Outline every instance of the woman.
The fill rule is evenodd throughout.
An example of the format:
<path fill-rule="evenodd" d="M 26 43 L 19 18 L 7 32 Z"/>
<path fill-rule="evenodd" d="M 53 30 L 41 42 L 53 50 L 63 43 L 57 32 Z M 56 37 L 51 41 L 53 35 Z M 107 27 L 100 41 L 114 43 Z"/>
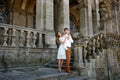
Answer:
<path fill-rule="evenodd" d="M 66 38 L 63 38 L 63 36 L 61 32 L 57 32 L 57 42 L 61 44 L 60 45 L 58 49 L 57 60 L 58 58 L 58 71 L 61 72 L 62 64 L 63 64 L 63 60 L 66 59 L 66 56 L 64 44 L 66 40 Z"/>

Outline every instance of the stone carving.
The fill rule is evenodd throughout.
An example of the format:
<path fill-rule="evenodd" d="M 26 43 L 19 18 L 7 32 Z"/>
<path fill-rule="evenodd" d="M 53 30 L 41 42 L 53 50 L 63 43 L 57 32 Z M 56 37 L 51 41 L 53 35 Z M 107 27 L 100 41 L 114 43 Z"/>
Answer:
<path fill-rule="evenodd" d="M 99 8 L 100 20 L 100 29 L 98 30 L 104 30 L 104 23 L 106 19 L 106 15 L 107 11 L 106 6 L 104 2 L 100 2 L 99 4 Z"/>
<path fill-rule="evenodd" d="M 26 64 L 30 63 L 30 58 L 31 60 L 30 56 L 31 57 L 29 53 L 29 49 L 21 49 L 19 53 L 18 60 L 19 63 Z"/>
<path fill-rule="evenodd" d="M 100 18 L 101 20 L 105 20 L 107 11 L 106 6 L 107 5 L 103 2 L 101 2 L 100 1 L 99 6 L 100 10 L 99 8 Z"/>
<path fill-rule="evenodd" d="M 116 8 L 118 11 L 120 7 L 119 8 L 120 2 L 119 0 L 113 0 L 111 4 L 112 9 L 114 9 Z"/>
<path fill-rule="evenodd" d="M 3 66 L 4 69 L 6 69 L 11 66 L 11 64 L 16 62 L 16 57 L 17 59 L 16 55 L 17 57 L 16 52 L 8 51 L 10 52 L 7 51 L 0 56 L 1 58 L 1 62 Z M 8 53 L 9 53 L 9 54 L 8 55 Z"/>

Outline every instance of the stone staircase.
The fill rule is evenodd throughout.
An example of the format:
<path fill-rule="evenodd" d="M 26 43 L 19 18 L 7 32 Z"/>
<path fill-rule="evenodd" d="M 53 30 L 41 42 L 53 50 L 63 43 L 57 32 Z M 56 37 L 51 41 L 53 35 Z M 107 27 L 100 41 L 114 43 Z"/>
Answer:
<path fill-rule="evenodd" d="M 44 65 L 47 67 L 56 68 L 57 70 L 58 66 L 58 60 L 56 59 Z M 70 66 L 71 70 L 74 70 L 74 57 L 73 48 L 72 50 L 71 59 Z M 63 70 L 65 67 L 66 60 L 64 60 L 62 68 Z"/>
<path fill-rule="evenodd" d="M 117 71 L 115 71 L 114 69 L 116 68 L 116 70 L 118 69 L 115 66 L 113 70 L 113 61 L 112 63 L 111 60 L 112 62 L 111 54 L 112 56 L 113 57 L 112 53 L 113 54 L 117 53 L 115 51 L 115 50 L 120 49 L 120 35 L 113 33 L 102 32 L 98 34 L 97 34 L 91 38 L 87 40 L 85 44 L 83 43 L 82 49 L 83 53 L 83 60 L 84 64 L 89 66 L 89 68 L 91 67 L 91 72 L 89 73 L 93 74 L 91 73 L 95 71 L 96 75 L 95 76 L 95 80 L 97 76 L 97 79 L 100 80 L 120 80 L 120 76 L 117 75 L 116 79 L 114 76 L 114 72 L 116 74 L 119 74 L 119 70 Z M 88 76 L 92 79 L 89 80 L 93 80 L 92 77 L 93 79 L 93 75 Z M 110 72 L 108 73 L 107 74 L 107 79 L 106 79 L 105 72 Z M 114 62 L 114 66 L 116 64 L 120 67 L 116 62 Z M 103 73 L 102 70 L 100 72 L 100 68 L 101 69 L 103 69 Z M 107 68 L 107 71 L 105 71 L 105 68 Z M 109 51 L 114 51 L 113 53 Z M 114 55 L 114 56 L 118 56 L 116 55 Z M 90 66 L 92 65 L 92 67 Z"/>
<path fill-rule="evenodd" d="M 60 78 L 56 78 L 56 80 L 88 80 L 88 77 L 87 76 L 79 76 L 77 71 L 75 70 L 75 68 L 74 68 L 74 50 L 72 49 L 72 54 L 71 55 L 70 69 L 71 69 L 71 73 L 67 73 L 68 75 L 66 77 L 64 77 L 64 79 L 61 77 Z M 58 60 L 56 59 L 46 64 L 45 64 L 46 67 L 53 68 L 57 70 L 58 69 Z M 66 62 L 66 60 L 64 60 L 62 68 L 63 69 L 62 72 L 64 72 L 64 68 L 65 68 L 65 62 Z M 54 80 L 54 79 L 51 79 L 51 80 Z M 65 76 L 65 75 L 64 75 Z"/>
<path fill-rule="evenodd" d="M 99 32 L 101 33 L 97 34 L 93 37 L 89 39 L 85 42 L 83 44 L 83 48 L 82 52 L 83 56 L 82 55 L 84 64 L 86 64 L 86 65 L 93 62 L 90 62 L 96 59 L 96 61 L 98 61 L 96 65 L 99 64 L 99 60 L 101 60 L 97 57 L 99 56 L 100 58 L 101 54 L 103 57 L 103 55 L 105 56 L 103 51 L 106 50 L 110 49 L 109 48 L 113 49 L 114 48 L 119 48 L 120 46 L 120 35 L 118 35 L 113 33 L 109 33 Z M 88 78 L 82 77 L 84 76 L 79 76 L 77 73 L 75 76 L 68 78 L 65 79 L 68 80 L 88 80 Z M 58 67 L 57 60 L 54 60 L 52 61 L 48 64 L 45 65 L 48 67 L 55 68 L 57 69 Z M 74 59 L 75 61 L 73 51 L 72 53 L 70 66 L 72 71 L 76 70 L 74 68 Z M 100 78 L 100 80 L 101 80 L 105 79 L 106 80 L 106 76 L 105 78 L 104 74 L 99 75 L 101 76 L 98 75 L 100 74 L 96 74 L 99 80 L 99 78 L 100 77 L 104 77 L 102 78 Z M 116 79 L 116 80 L 120 80 L 120 78 L 118 75 Z M 65 61 L 64 60 L 63 68 L 64 70 L 65 65 Z M 99 67 L 98 65 L 98 69 L 101 69 L 99 68 L 103 69 L 103 67 Z M 93 79 L 93 78 L 92 75 L 88 77 L 92 77 L 92 78 L 89 79 L 94 80 Z M 114 72 L 109 71 L 112 73 Z M 80 72 L 79 74 L 81 74 Z M 91 73 L 92 74 L 92 71 Z"/>
<path fill-rule="evenodd" d="M 80 76 L 76 76 L 79 74 L 76 72 L 68 73 L 62 72 L 60 73 L 56 70 L 58 69 L 48 68 L 36 66 L 32 67 L 25 67 L 27 68 L 23 67 L 22 67 L 11 69 L 5 72 L 1 70 L 0 73 L 0 80 L 87 80 L 87 77 Z"/>

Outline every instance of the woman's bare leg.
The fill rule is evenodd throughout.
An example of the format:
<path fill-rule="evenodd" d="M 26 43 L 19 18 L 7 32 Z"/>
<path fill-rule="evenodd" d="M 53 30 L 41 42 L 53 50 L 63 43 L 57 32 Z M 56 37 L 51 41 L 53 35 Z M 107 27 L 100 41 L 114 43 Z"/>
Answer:
<path fill-rule="evenodd" d="M 61 69 L 61 60 L 59 58 L 58 63 L 58 70 L 60 73 Z"/>
<path fill-rule="evenodd" d="M 63 60 L 63 59 L 61 59 L 61 68 L 62 70 Z"/>

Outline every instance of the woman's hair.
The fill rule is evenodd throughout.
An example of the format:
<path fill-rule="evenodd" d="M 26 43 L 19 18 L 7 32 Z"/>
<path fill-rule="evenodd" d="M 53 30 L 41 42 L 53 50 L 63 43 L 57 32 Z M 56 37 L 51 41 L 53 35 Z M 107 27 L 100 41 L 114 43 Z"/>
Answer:
<path fill-rule="evenodd" d="M 56 42 L 59 43 L 61 42 L 59 40 L 60 36 L 58 34 L 59 32 L 62 33 L 59 31 L 58 30 L 56 37 Z"/>

